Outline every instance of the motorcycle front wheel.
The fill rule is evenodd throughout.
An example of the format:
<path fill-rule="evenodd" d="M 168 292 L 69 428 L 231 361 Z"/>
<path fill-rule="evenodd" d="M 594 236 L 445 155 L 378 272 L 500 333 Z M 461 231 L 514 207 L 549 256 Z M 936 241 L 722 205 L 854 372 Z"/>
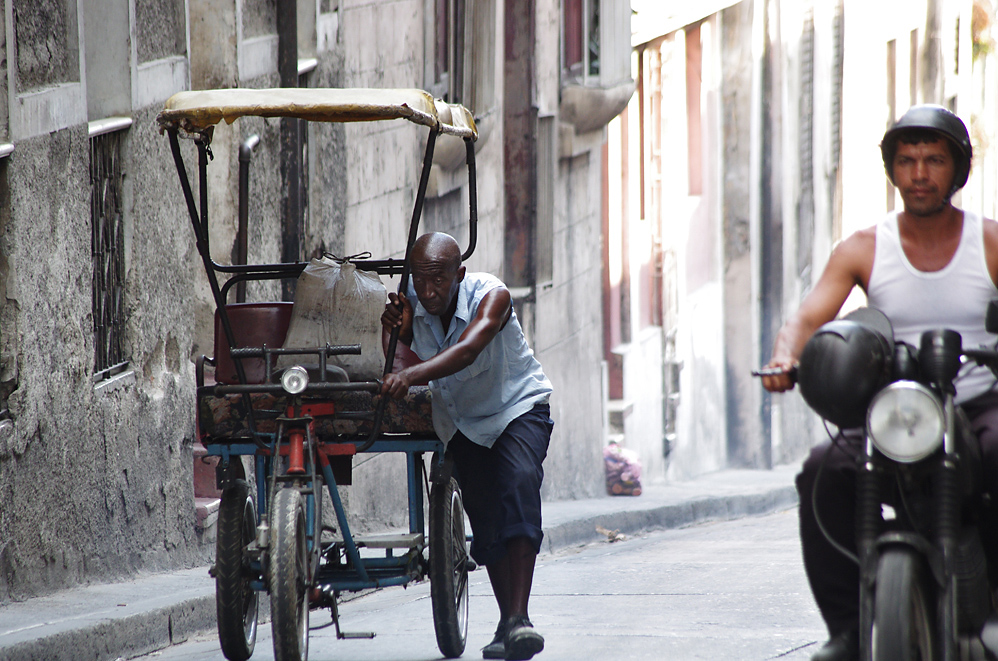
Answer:
<path fill-rule="evenodd" d="M 872 649 L 872 661 L 932 661 L 936 660 L 934 623 L 935 619 L 934 605 L 928 585 L 929 574 L 923 560 L 913 550 L 905 548 L 885 549 L 879 560 L 876 579 Z"/>

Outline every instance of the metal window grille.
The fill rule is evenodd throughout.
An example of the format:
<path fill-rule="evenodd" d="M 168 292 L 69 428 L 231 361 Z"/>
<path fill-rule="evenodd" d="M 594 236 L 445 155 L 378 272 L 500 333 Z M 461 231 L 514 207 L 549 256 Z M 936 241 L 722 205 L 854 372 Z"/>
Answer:
<path fill-rule="evenodd" d="M 92 282 L 95 347 L 94 381 L 103 380 L 124 370 L 127 364 L 122 352 L 122 334 L 124 326 L 123 293 L 123 229 L 122 210 L 121 131 L 96 135 L 90 139 L 90 166 L 93 278 Z"/>

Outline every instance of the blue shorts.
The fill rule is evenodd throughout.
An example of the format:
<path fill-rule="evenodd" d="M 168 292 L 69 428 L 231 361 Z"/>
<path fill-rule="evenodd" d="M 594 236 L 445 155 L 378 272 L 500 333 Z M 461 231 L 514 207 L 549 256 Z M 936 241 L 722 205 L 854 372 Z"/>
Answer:
<path fill-rule="evenodd" d="M 527 537 L 539 553 L 542 539 L 540 490 L 543 477 L 542 463 L 546 455 L 553 426 L 549 404 L 540 404 L 510 423 L 490 449 L 471 442 L 458 431 L 447 445 L 454 462 L 454 475 L 460 485 L 465 508 L 471 525 L 473 537 L 470 554 L 478 564 L 487 566 L 499 562 L 505 554 L 507 541 L 517 537 Z"/>

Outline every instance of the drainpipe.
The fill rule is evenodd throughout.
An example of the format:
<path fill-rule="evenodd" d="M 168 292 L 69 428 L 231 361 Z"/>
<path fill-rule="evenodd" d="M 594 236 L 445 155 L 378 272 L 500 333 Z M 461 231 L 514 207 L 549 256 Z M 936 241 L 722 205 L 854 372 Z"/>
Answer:
<path fill-rule="evenodd" d="M 259 135 L 253 134 L 241 144 L 239 151 L 239 184 L 238 217 L 236 256 L 236 264 L 243 265 L 247 264 L 248 254 L 247 238 L 248 230 L 248 204 L 249 166 L 252 156 L 252 152 L 259 142 Z M 241 281 L 236 286 L 236 302 L 240 303 L 245 302 L 246 281 Z"/>

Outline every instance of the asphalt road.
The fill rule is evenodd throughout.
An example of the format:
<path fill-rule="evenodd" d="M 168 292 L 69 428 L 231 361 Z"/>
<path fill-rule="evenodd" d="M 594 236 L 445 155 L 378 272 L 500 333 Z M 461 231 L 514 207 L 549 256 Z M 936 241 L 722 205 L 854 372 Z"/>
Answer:
<path fill-rule="evenodd" d="M 702 659 L 739 661 L 808 659 L 827 636 L 807 586 L 801 562 L 795 509 L 770 515 L 664 531 L 612 543 L 602 543 L 540 556 L 531 604 L 531 617 L 548 642 L 538 661 L 575 661 L 591 659 L 668 660 Z M 312 611 L 309 660 L 316 661 L 428 661 L 440 659 L 433 631 L 427 582 L 404 589 L 392 587 L 341 605 L 341 624 L 345 631 L 374 631 L 377 637 L 369 640 L 336 640 L 334 627 L 314 628 L 329 621 L 328 611 Z M 468 646 L 463 659 L 481 659 L 479 649 L 490 640 L 498 615 L 484 569 L 472 573 L 471 619 Z M 223 661 L 216 637 L 207 636 L 140 658 L 161 660 Z M 253 660 L 273 660 L 269 623 L 261 626 Z"/>

